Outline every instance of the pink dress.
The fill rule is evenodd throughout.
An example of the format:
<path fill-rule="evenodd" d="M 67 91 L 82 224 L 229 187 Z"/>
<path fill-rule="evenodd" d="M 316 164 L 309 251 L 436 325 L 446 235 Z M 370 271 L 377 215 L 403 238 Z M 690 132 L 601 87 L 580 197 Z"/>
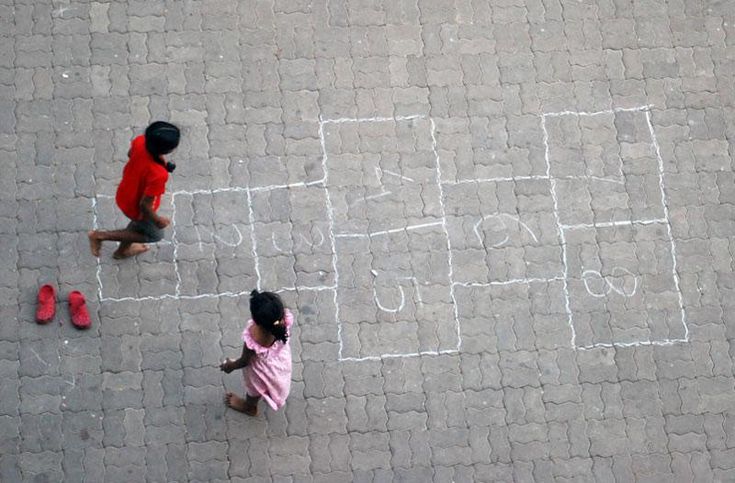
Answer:
<path fill-rule="evenodd" d="M 252 336 L 250 330 L 254 324 L 254 320 L 249 320 L 242 334 L 242 340 L 248 348 L 254 351 L 255 355 L 243 370 L 244 383 L 247 394 L 252 397 L 259 396 L 263 398 L 272 409 L 276 410 L 283 406 L 290 391 L 292 368 L 291 350 L 289 342 L 284 343 L 277 341 L 270 347 L 261 346 Z M 287 308 L 284 313 L 284 322 L 290 336 L 290 329 L 293 323 L 293 316 Z"/>

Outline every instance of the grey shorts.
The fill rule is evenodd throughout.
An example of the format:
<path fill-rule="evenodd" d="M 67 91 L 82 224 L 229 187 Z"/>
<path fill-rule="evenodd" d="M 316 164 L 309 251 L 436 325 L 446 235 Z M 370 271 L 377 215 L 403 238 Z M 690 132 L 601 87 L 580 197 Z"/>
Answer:
<path fill-rule="evenodd" d="M 153 243 L 161 241 L 164 236 L 164 230 L 155 225 L 156 224 L 149 220 L 133 220 L 128 225 L 126 229 L 142 235 L 145 237 L 144 243 Z"/>

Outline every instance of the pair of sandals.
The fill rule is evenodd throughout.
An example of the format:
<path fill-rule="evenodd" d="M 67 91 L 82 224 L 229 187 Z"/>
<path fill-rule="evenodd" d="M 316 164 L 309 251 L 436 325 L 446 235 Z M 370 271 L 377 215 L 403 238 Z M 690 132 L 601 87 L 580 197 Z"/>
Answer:
<path fill-rule="evenodd" d="M 56 312 L 56 288 L 48 283 L 40 287 L 38 294 L 38 304 L 36 312 L 36 322 L 39 324 L 46 324 L 50 322 L 54 319 Z M 91 326 L 91 318 L 86 305 L 86 301 L 84 295 L 78 291 L 71 291 L 68 296 L 69 307 L 72 325 L 78 329 L 82 330 L 87 329 Z"/>

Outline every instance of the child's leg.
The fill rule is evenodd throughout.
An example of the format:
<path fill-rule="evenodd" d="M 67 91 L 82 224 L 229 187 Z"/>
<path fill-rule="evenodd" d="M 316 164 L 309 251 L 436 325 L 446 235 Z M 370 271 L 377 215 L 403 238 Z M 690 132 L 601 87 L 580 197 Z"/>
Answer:
<path fill-rule="evenodd" d="M 130 257 L 140 254 L 149 249 L 142 243 L 154 243 L 163 239 L 163 230 L 155 225 L 151 220 L 138 220 L 136 221 L 131 221 L 125 230 L 105 231 L 90 231 L 88 235 L 90 242 L 91 251 L 94 256 L 99 256 L 101 246 L 103 241 L 117 241 L 121 243 L 112 257 L 119 259 Z"/>
<path fill-rule="evenodd" d="M 114 254 L 115 258 L 123 258 L 139 254 L 147 250 L 147 248 L 141 244 L 139 248 L 137 245 L 147 242 L 147 236 L 130 230 L 116 230 L 114 231 L 90 231 L 88 234 L 92 254 L 97 257 L 100 255 L 101 246 L 103 241 L 116 241 L 120 242 L 119 247 Z"/>
<path fill-rule="evenodd" d="M 257 406 L 260 399 L 260 396 L 251 396 L 246 394 L 246 399 L 243 399 L 231 392 L 225 394 L 225 402 L 227 406 L 240 412 L 242 412 L 250 416 L 257 416 L 258 412 Z"/>
<path fill-rule="evenodd" d="M 251 396 L 246 393 L 246 399 L 245 403 L 246 407 L 246 413 L 252 416 L 256 416 L 258 412 L 258 404 L 261 396 Z"/>

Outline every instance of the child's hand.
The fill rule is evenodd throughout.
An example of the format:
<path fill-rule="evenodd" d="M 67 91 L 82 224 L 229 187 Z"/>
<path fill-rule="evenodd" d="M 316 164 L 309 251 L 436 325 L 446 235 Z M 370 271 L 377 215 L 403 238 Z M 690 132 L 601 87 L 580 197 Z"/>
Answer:
<path fill-rule="evenodd" d="M 162 216 L 158 216 L 156 220 L 154 221 L 157 227 L 162 229 L 165 228 L 170 225 L 170 219 L 166 217 Z"/>
<path fill-rule="evenodd" d="M 220 364 L 220 369 L 224 372 L 228 374 L 232 372 L 234 369 L 234 365 L 232 360 L 228 358 Z"/>

